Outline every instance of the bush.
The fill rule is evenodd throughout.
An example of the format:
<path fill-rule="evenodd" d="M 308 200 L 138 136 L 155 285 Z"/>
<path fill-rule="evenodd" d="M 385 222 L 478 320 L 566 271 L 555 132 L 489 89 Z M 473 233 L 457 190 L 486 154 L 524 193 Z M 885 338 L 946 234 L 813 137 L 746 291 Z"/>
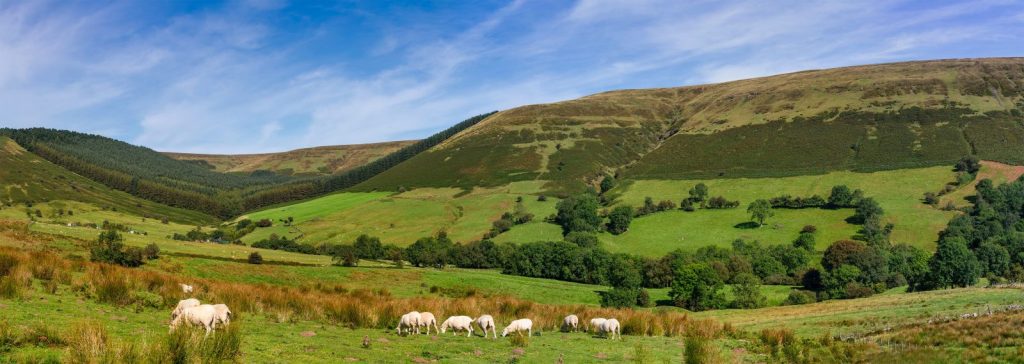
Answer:
<path fill-rule="evenodd" d="M 136 306 L 136 311 L 139 312 L 147 308 L 158 309 L 164 307 L 164 300 L 162 296 L 148 291 L 135 291 L 133 294 L 133 300 Z"/>
<path fill-rule="evenodd" d="M 740 273 L 733 280 L 734 284 L 733 288 L 735 297 L 732 303 L 732 308 L 749 309 L 763 307 L 767 305 L 767 300 L 761 291 L 761 282 L 759 278 L 749 273 Z"/>
<path fill-rule="evenodd" d="M 249 255 L 247 260 L 249 264 L 254 264 L 258 265 L 263 263 L 263 259 L 260 253 L 256 252 L 253 252 Z"/>
<path fill-rule="evenodd" d="M 268 227 L 272 226 L 272 221 L 269 219 L 261 219 L 255 223 L 256 226 L 262 228 Z"/>
<path fill-rule="evenodd" d="M 787 305 L 796 305 L 813 303 L 817 302 L 814 292 L 803 290 L 792 290 L 782 304 Z"/>
<path fill-rule="evenodd" d="M 90 248 L 90 259 L 95 262 L 103 262 L 111 264 L 115 264 L 127 267 L 136 267 L 140 266 L 144 263 L 142 250 L 135 247 L 125 248 L 123 242 L 123 237 L 114 230 L 108 230 L 99 234 L 97 239 Z"/>
<path fill-rule="evenodd" d="M 649 292 L 645 289 L 639 289 L 636 299 L 636 305 L 642 307 L 651 307 L 653 303 L 650 298 Z"/>
<path fill-rule="evenodd" d="M 150 260 L 154 260 L 159 258 L 160 250 L 159 246 L 154 243 L 150 243 L 144 247 L 142 252 L 145 259 Z"/>
<path fill-rule="evenodd" d="M 865 286 L 858 282 L 850 282 L 845 286 L 844 292 L 845 298 L 861 298 L 868 297 L 874 294 L 875 290 L 870 287 Z"/>
<path fill-rule="evenodd" d="M 614 288 L 601 294 L 601 303 L 602 307 L 608 307 L 621 308 L 632 307 L 638 302 L 638 289 L 630 288 Z"/>

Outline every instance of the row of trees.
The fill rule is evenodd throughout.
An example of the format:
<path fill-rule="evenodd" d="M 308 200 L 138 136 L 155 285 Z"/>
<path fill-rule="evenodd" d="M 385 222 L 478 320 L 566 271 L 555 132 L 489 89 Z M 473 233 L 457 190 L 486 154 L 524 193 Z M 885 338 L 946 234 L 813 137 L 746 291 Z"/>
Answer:
<path fill-rule="evenodd" d="M 994 281 L 1024 281 L 1024 176 L 1015 181 L 995 186 L 990 179 L 982 179 L 976 186 L 977 194 L 973 204 L 965 214 L 954 216 L 941 233 L 935 253 L 928 259 L 927 272 L 911 282 L 911 288 L 920 290 L 967 286 L 975 284 L 980 277 L 987 277 Z M 966 165 L 958 168 L 968 171 L 975 167 Z"/>

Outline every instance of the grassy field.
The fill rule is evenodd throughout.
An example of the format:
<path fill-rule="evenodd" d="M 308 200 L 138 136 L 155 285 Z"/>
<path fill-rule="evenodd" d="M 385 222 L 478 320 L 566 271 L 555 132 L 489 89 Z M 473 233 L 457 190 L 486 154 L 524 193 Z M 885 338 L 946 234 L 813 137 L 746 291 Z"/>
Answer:
<path fill-rule="evenodd" d="M 608 341 L 585 334 L 565 334 L 544 330 L 524 348 L 515 348 L 506 340 L 444 336 L 399 337 L 387 329 L 356 329 L 269 311 L 255 314 L 242 314 L 236 323 L 242 336 L 242 362 L 277 362 L 281 360 L 309 362 L 363 361 L 368 362 L 424 361 L 432 360 L 470 362 L 520 361 L 529 362 L 627 362 L 641 356 L 657 362 L 680 362 L 685 346 L 681 338 L 626 335 L 622 341 Z M 138 270 L 174 273 L 182 280 L 222 281 L 283 287 L 341 286 L 349 290 L 385 288 L 396 297 L 461 297 L 472 290 L 478 295 L 508 295 L 546 304 L 596 306 L 598 286 L 502 275 L 494 270 L 391 268 L 385 263 L 365 261 L 353 268 L 326 266 L 254 265 L 222 260 L 228 256 L 216 249 L 235 249 L 240 253 L 248 251 L 245 247 L 165 241 L 165 253 L 208 253 L 211 257 L 168 254 Z M 831 301 L 799 306 L 781 306 L 752 310 L 719 310 L 688 314 L 694 319 L 710 319 L 729 324 L 741 333 L 719 336 L 710 344 L 725 362 L 764 362 L 769 360 L 756 338 L 761 329 L 791 328 L 799 337 L 816 340 L 827 335 L 868 338 L 869 342 L 886 329 L 918 324 L 1023 302 L 1024 294 L 1020 289 L 970 288 L 906 294 L 897 289 L 866 299 Z M 98 322 L 108 331 L 111 342 L 157 343 L 165 340 L 168 309 L 104 304 L 60 282 L 53 289 L 39 280 L 19 298 L 0 298 L 4 321 L 17 333 L 42 333 L 62 339 L 9 347 L 4 357 L 17 361 L 64 357 L 66 350 L 61 342 L 73 327 L 86 320 Z M 63 225 L 38 222 L 27 232 L 9 228 L 0 231 L 0 244 L 28 249 L 50 248 L 66 254 L 85 254 L 78 240 L 42 233 L 47 227 L 68 235 Z M 69 202 L 79 219 L 126 219 L 123 213 L 89 209 L 87 205 Z M 322 257 L 266 251 L 282 261 L 298 263 L 326 263 Z M 765 285 L 764 292 L 772 305 L 780 303 L 791 287 Z M 140 229 L 173 229 L 179 226 L 137 218 Z M 667 300 L 667 289 L 651 290 L 653 300 Z M 145 236 L 128 235 L 130 245 L 140 244 Z M 957 347 L 940 346 L 937 350 L 957 352 Z M 82 239 L 96 235 L 90 228 Z M 71 282 L 75 282 L 80 273 L 72 273 Z M 370 348 L 361 346 L 366 337 Z M 657 308 L 677 312 L 678 308 Z"/>
<path fill-rule="evenodd" d="M 868 197 L 876 198 L 885 211 L 885 219 L 896 226 L 892 236 L 894 242 L 907 243 L 930 250 L 934 248 L 938 233 L 955 213 L 938 209 L 922 203 L 924 192 L 936 192 L 956 177 L 950 167 L 930 167 L 866 173 L 850 172 L 835 172 L 819 175 L 773 178 L 743 178 L 696 180 L 642 180 L 627 182 L 610 192 L 618 205 L 642 206 L 644 199 L 650 196 L 654 201 L 669 200 L 677 203 L 688 195 L 688 190 L 698 183 L 706 183 L 712 195 L 740 201 L 740 207 L 726 210 L 666 211 L 634 219 L 628 232 L 620 235 L 603 233 L 598 237 L 609 251 L 659 256 L 676 249 L 692 250 L 709 245 L 729 247 L 733 240 L 740 238 L 771 244 L 786 244 L 795 239 L 803 225 L 815 225 L 818 229 L 818 249 L 822 250 L 833 241 L 852 238 L 861 227 L 845 221 L 853 214 L 853 209 L 774 209 L 774 215 L 762 228 L 751 227 L 746 207 L 750 202 L 788 194 L 795 197 L 806 197 L 817 193 L 826 199 L 833 185 L 844 184 L 854 189 L 862 189 Z M 540 221 L 514 227 L 494 240 L 502 242 L 560 241 L 562 232 L 558 226 Z M 993 162 L 984 162 L 979 178 L 994 178 L 1001 180 L 1016 178 L 1019 168 Z M 952 192 L 947 198 L 962 200 L 973 193 L 973 185 Z"/>
<path fill-rule="evenodd" d="M 635 219 L 629 231 L 617 236 L 608 234 L 600 236 L 610 250 L 640 252 L 651 255 L 659 255 L 677 248 L 692 249 L 707 245 L 727 246 L 736 238 L 756 239 L 764 243 L 781 244 L 791 242 L 805 224 L 815 225 L 819 230 L 818 247 L 822 250 L 832 241 L 851 238 L 858 230 L 859 226 L 846 223 L 845 219 L 852 215 L 852 210 L 799 209 L 776 209 L 774 217 L 768 219 L 767 226 L 759 228 L 744 228 L 741 224 L 750 221 L 746 206 L 756 199 L 767 199 L 785 194 L 804 197 L 817 194 L 827 198 L 832 186 L 844 184 L 853 189 L 862 189 L 866 196 L 875 198 L 885 210 L 885 220 L 896 224 L 891 239 L 898 243 L 907 243 L 930 250 L 934 248 L 937 235 L 955 213 L 942 211 L 922 203 L 923 192 L 936 191 L 956 177 L 950 167 L 932 167 L 869 173 L 837 172 L 821 175 L 777 178 L 688 180 L 640 180 L 616 190 L 619 195 L 618 204 L 640 206 L 647 195 L 656 201 L 667 199 L 679 202 L 693 185 L 702 181 L 707 185 L 712 196 L 721 195 L 741 203 L 740 208 L 725 210 L 700 210 L 690 213 L 681 211 L 665 212 Z"/>
<path fill-rule="evenodd" d="M 834 335 L 855 336 L 901 325 L 958 317 L 963 314 L 985 312 L 989 308 L 998 309 L 1007 305 L 1024 303 L 1024 292 L 1020 289 L 966 288 L 910 293 L 904 293 L 896 289 L 889 293 L 862 299 L 834 300 L 805 305 L 772 307 L 750 310 L 719 310 L 694 313 L 694 317 L 711 318 L 732 324 L 744 329 L 753 330 L 782 326 L 792 329 L 801 336 L 817 337 L 827 333 Z"/>
<path fill-rule="evenodd" d="M 644 345 L 653 358 L 677 361 L 682 357 L 681 339 L 661 337 L 627 337 L 623 340 L 603 340 L 584 333 L 567 334 L 544 332 L 532 338 L 529 347 L 516 351 L 504 337 L 497 340 L 462 336 L 420 336 L 398 337 L 393 330 L 371 329 L 354 329 L 311 321 L 299 320 L 279 322 L 275 317 L 259 315 L 244 315 L 232 325 L 241 325 L 243 362 L 271 363 L 276 362 L 331 363 L 349 361 L 374 362 L 406 362 L 422 358 L 426 360 L 485 362 L 507 361 L 514 356 L 529 362 L 552 362 L 562 356 L 566 362 L 600 362 L 629 360 L 637 345 Z M 161 341 L 166 336 L 169 310 L 148 308 L 140 310 L 97 303 L 74 295 L 65 288 L 60 288 L 57 294 L 35 292 L 29 297 L 14 300 L 0 299 L 5 315 L 0 320 L 13 325 L 18 332 L 41 326 L 48 327 L 59 335 L 67 335 L 68 328 L 87 320 L 99 321 L 106 329 L 113 340 L 149 343 Z M 0 353 L 8 358 L 36 359 L 61 357 L 66 350 L 62 347 L 44 347 L 19 348 L 9 353 Z M 370 348 L 362 348 L 363 337 L 370 338 Z"/>
<path fill-rule="evenodd" d="M 491 224 L 503 214 L 514 210 L 517 198 L 522 198 L 525 208 L 539 219 L 554 213 L 555 198 L 541 203 L 535 196 L 537 185 L 532 183 L 518 183 L 498 188 L 477 188 L 467 192 L 453 188 L 423 188 L 395 194 L 379 192 L 352 192 L 335 194 L 297 204 L 251 213 L 244 216 L 253 219 L 269 218 L 275 222 L 275 227 L 258 230 L 242 239 L 249 243 L 265 238 L 272 233 L 292 238 L 301 236 L 300 241 L 309 244 L 350 242 L 361 233 L 379 237 L 385 242 L 405 246 L 420 238 L 433 235 L 444 229 L 453 240 L 463 242 L 478 240 L 491 228 Z M 291 216 L 295 218 L 294 226 L 285 226 L 277 220 Z"/>
<path fill-rule="evenodd" d="M 38 209 L 43 213 L 44 217 L 31 221 L 26 217 L 23 206 L 0 209 L 0 222 L 5 220 L 26 224 L 31 231 L 49 234 L 57 237 L 53 243 L 64 249 L 74 249 L 80 252 L 85 252 L 80 243 L 94 240 L 102 230 L 85 226 L 66 226 L 69 223 L 102 225 L 103 221 L 125 225 L 138 233 L 121 233 L 127 245 L 142 246 L 153 243 L 160 247 L 161 251 L 169 254 L 198 255 L 220 259 L 244 261 L 251 252 L 259 252 L 265 260 L 317 265 L 330 265 L 330 258 L 325 256 L 307 255 L 274 250 L 258 249 L 236 245 L 179 241 L 168 238 L 174 233 L 184 233 L 195 227 L 171 222 L 164 224 L 158 220 L 139 217 L 117 211 L 105 210 L 90 204 L 73 201 L 52 201 L 47 203 L 37 204 L 32 209 Z M 52 215 L 57 209 L 72 210 L 75 215 L 61 217 Z M 4 239 L 0 236 L 0 244 L 16 247 L 19 243 L 14 239 Z"/>

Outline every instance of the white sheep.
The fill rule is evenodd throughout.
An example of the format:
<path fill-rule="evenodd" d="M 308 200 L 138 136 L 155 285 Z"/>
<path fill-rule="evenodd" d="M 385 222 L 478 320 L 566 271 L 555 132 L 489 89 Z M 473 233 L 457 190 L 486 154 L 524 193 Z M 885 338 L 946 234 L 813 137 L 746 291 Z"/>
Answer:
<path fill-rule="evenodd" d="M 563 318 L 563 328 L 567 331 L 576 332 L 578 328 L 579 320 L 578 316 L 574 314 L 571 314 Z"/>
<path fill-rule="evenodd" d="M 593 318 L 590 320 L 590 324 L 588 328 L 588 332 L 599 332 L 601 328 L 601 325 L 608 319 L 602 318 Z"/>
<path fill-rule="evenodd" d="M 416 334 L 420 333 L 419 332 L 419 328 L 420 312 L 413 311 L 404 315 L 400 318 L 398 326 L 396 327 L 396 331 L 400 336 L 402 333 L 402 328 L 406 329 L 406 333 L 411 333 L 414 329 Z"/>
<path fill-rule="evenodd" d="M 226 327 L 229 325 L 232 317 L 232 313 L 226 304 L 217 304 L 213 305 L 216 314 L 215 321 L 214 325 L 222 325 Z"/>
<path fill-rule="evenodd" d="M 183 310 L 175 319 L 171 321 L 170 328 L 172 332 L 184 322 L 193 325 L 203 327 L 206 331 L 206 336 L 208 336 L 213 329 L 216 318 L 216 309 L 211 305 L 201 305 L 193 307 L 189 307 Z"/>
<path fill-rule="evenodd" d="M 485 339 L 487 336 L 488 328 L 493 333 L 493 337 L 496 339 L 497 337 L 495 321 L 491 315 L 486 315 L 482 315 L 474 320 L 484 333 Z"/>
<path fill-rule="evenodd" d="M 520 319 L 512 321 L 504 330 L 503 328 L 502 337 L 506 337 L 509 333 L 514 332 L 519 333 L 521 336 L 521 331 L 528 331 L 528 336 L 532 336 L 532 328 L 533 322 L 529 319 Z"/>
<path fill-rule="evenodd" d="M 182 283 L 180 285 L 182 289 L 183 293 L 188 294 L 193 292 L 194 291 L 194 287 L 190 285 Z"/>
<path fill-rule="evenodd" d="M 435 333 L 438 332 L 437 320 L 433 314 L 429 312 L 420 312 L 420 318 L 418 324 L 420 326 L 426 326 L 426 334 L 429 335 L 431 325 L 435 328 Z"/>
<path fill-rule="evenodd" d="M 176 318 L 187 308 L 199 306 L 201 303 L 198 299 L 192 298 L 188 298 L 190 299 L 181 300 L 177 305 L 174 310 L 172 310 L 171 316 L 171 320 L 174 320 Z"/>
<path fill-rule="evenodd" d="M 472 322 L 473 324 L 473 319 L 467 316 L 453 316 L 448 318 L 440 325 L 440 332 L 445 333 L 449 327 L 453 332 L 453 336 L 456 335 L 456 332 L 461 330 L 467 332 L 467 337 L 471 337 L 473 331 Z"/>
<path fill-rule="evenodd" d="M 619 321 L 616 319 L 612 318 L 605 321 L 601 324 L 600 330 L 604 335 L 610 339 L 614 339 L 617 335 L 621 340 L 621 333 Z"/>

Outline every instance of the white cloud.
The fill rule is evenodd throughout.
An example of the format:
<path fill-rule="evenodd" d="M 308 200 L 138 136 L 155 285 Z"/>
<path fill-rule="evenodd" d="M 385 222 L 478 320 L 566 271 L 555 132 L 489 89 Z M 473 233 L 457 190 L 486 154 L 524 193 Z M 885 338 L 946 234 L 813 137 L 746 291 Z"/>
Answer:
<path fill-rule="evenodd" d="M 304 31 L 278 28 L 274 11 L 287 5 L 276 1 L 251 0 L 160 19 L 134 19 L 131 4 L 102 7 L 28 2 L 0 3 L 0 123 L 16 126 L 47 126 L 120 133 L 116 137 L 158 149 L 200 152 L 255 152 L 317 145 L 381 141 L 439 130 L 476 113 L 526 104 L 559 100 L 610 89 L 718 82 L 798 70 L 924 57 L 941 58 L 970 55 L 943 50 L 979 45 L 998 38 L 1000 44 L 1020 44 L 1022 29 L 1019 4 L 996 2 L 931 7 L 901 2 L 709 2 L 584 0 L 565 8 L 546 2 L 513 2 L 454 32 L 423 32 L 424 27 L 446 28 L 447 24 L 387 24 L 378 39 L 368 40 L 364 56 L 309 58 L 313 45 L 347 50 L 350 44 L 325 42 L 336 23 L 312 24 Z M 985 17 L 986 12 L 1005 14 L 1000 17 Z"/>

